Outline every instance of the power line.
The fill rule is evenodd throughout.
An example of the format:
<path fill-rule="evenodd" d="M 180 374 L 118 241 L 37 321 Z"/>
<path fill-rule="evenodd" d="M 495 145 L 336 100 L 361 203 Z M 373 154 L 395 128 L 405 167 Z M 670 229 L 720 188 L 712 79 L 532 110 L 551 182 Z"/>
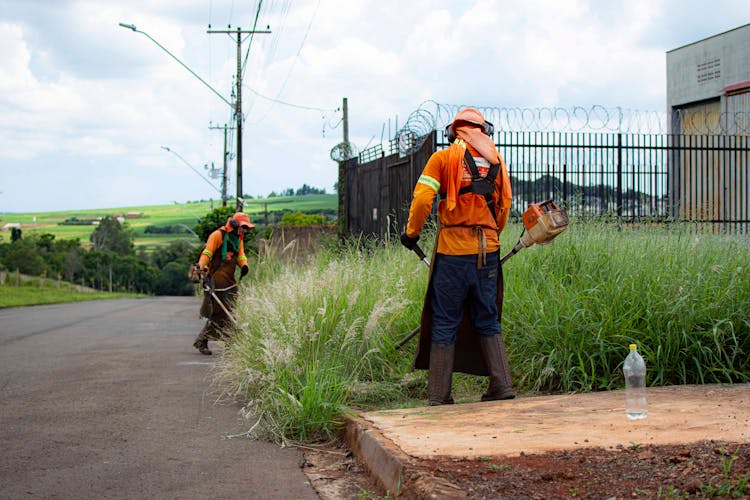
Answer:
<path fill-rule="evenodd" d="M 256 12 L 255 17 L 251 31 L 250 37 L 248 41 L 248 45 L 242 66 L 242 73 L 244 78 L 244 74 L 251 46 L 252 46 L 252 42 L 254 38 L 254 33 L 257 27 L 257 24 L 262 4 L 262 0 L 259 0 L 258 5 Z"/>
<path fill-rule="evenodd" d="M 285 0 L 282 5 L 280 9 L 281 14 L 281 18 L 279 22 L 279 29 L 275 31 L 275 36 L 271 38 L 270 47 L 268 51 L 267 61 L 272 61 L 274 57 L 280 41 L 284 33 L 286 20 L 289 12 L 291 0 Z"/>
<path fill-rule="evenodd" d="M 265 51 L 264 64 L 259 68 L 258 72 L 263 72 L 274 59 L 280 41 L 284 35 L 285 25 L 289 12 L 291 0 L 282 0 L 277 5 L 277 0 L 271 0 L 269 1 L 264 1 L 260 10 L 259 19 L 264 17 L 265 13 L 278 13 L 277 17 L 274 21 L 275 26 L 273 35 L 270 38 L 270 43 L 266 43 L 269 39 L 265 37 L 258 39 Z M 248 115 L 254 110 L 257 100 L 250 100 L 248 110 Z M 247 66 L 243 68 L 243 78 L 250 61 L 249 59 Z M 258 46 L 256 43 L 256 52 L 257 54 Z"/>
<path fill-rule="evenodd" d="M 281 95 L 296 65 L 305 43 L 312 27 L 313 22 L 320 6 L 320 0 L 318 2 L 315 6 L 315 10 L 310 18 L 310 22 L 307 24 L 307 28 L 300 44 L 297 54 L 289 67 L 289 71 L 287 71 L 286 76 L 279 87 L 279 90 L 276 94 L 276 99 L 268 99 L 271 101 L 280 104 L 286 104 L 282 101 L 277 100 Z M 266 112 L 261 119 L 262 120 L 266 117 L 273 107 L 272 105 Z"/>
<path fill-rule="evenodd" d="M 339 108 L 323 108 L 311 106 L 300 105 L 294 104 L 277 99 L 266 96 L 261 94 L 255 90 L 247 86 L 242 86 L 257 96 L 266 100 L 279 104 L 300 109 L 317 111 L 322 112 L 334 112 L 339 110 Z"/>
<path fill-rule="evenodd" d="M 231 29 L 221 30 L 208 30 L 208 34 L 217 33 L 222 33 L 231 35 L 236 33 L 237 39 L 237 65 L 236 84 L 237 94 L 235 98 L 235 113 L 237 116 L 236 124 L 237 134 L 236 175 L 237 181 L 237 210 L 241 211 L 244 203 L 243 196 L 242 167 L 243 154 L 242 147 L 242 123 L 243 119 L 242 114 L 242 83 L 241 60 L 241 51 L 242 35 L 256 32 L 255 30 L 249 31 L 237 27 L 236 31 Z M 256 31 L 259 33 L 270 33 L 270 31 Z"/>

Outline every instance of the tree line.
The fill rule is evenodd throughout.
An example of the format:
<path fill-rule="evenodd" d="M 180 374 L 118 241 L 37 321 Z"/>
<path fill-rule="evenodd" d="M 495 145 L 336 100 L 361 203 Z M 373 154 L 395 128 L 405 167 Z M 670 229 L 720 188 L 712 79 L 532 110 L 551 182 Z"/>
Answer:
<path fill-rule="evenodd" d="M 316 188 L 311 186 L 304 184 L 299 188 L 296 191 L 292 188 L 288 188 L 277 193 L 273 191 L 269 193 L 268 198 L 282 197 L 287 196 L 301 196 L 321 194 L 326 194 L 325 188 Z"/>
<path fill-rule="evenodd" d="M 102 219 L 89 237 L 90 249 L 83 248 L 80 239 L 58 239 L 50 233 L 35 234 L 26 237 L 19 228 L 12 233 L 10 243 L 0 243 L 0 269 L 36 276 L 55 278 L 105 291 L 130 292 L 160 295 L 191 295 L 195 293 L 195 286 L 187 277 L 187 271 L 190 265 L 196 262 L 204 243 L 194 243 L 182 240 L 176 240 L 149 253 L 143 249 L 135 250 L 131 233 L 115 218 L 110 216 Z M 206 215 L 195 227 L 195 232 L 205 240 L 212 231 L 224 224 L 235 211 L 228 207 L 220 207 Z M 257 246 L 257 235 L 246 235 L 246 246 L 250 251 Z"/>
<path fill-rule="evenodd" d="M 0 270 L 58 279 L 105 291 L 139 293 L 161 295 L 194 295 L 196 286 L 187 278 L 188 267 L 196 262 L 209 235 L 224 224 L 235 212 L 234 207 L 218 207 L 203 216 L 193 229 L 202 242 L 178 239 L 149 252 L 143 247 L 135 248 L 131 231 L 114 216 L 103 217 L 89 237 L 89 248 L 85 248 L 79 239 L 57 239 L 55 235 L 47 233 L 25 235 L 20 228 L 13 228 L 9 243 L 0 242 Z M 313 213 L 282 211 L 272 212 L 278 216 L 277 225 L 286 226 L 325 225 L 330 214 L 318 211 Z M 247 255 L 257 253 L 259 238 L 269 238 L 272 231 L 272 225 L 265 221 L 263 215 L 254 215 L 252 220 L 258 230 L 248 232 L 243 240 Z M 148 226 L 144 232 L 178 234 L 187 229 L 182 225 Z M 311 194 L 315 189 L 304 184 L 297 192 Z"/>
<path fill-rule="evenodd" d="M 17 271 L 24 274 L 55 278 L 105 291 L 130 292 L 163 295 L 192 295 L 194 291 L 193 285 L 186 277 L 187 269 L 199 250 L 195 245 L 182 241 L 175 241 L 149 255 L 144 252 L 136 254 L 130 234 L 115 217 L 104 217 L 90 236 L 91 248 L 86 250 L 79 239 L 58 239 L 50 233 L 34 234 L 27 238 L 20 234 L 9 243 L 0 243 L 0 266 L 8 271 Z"/>

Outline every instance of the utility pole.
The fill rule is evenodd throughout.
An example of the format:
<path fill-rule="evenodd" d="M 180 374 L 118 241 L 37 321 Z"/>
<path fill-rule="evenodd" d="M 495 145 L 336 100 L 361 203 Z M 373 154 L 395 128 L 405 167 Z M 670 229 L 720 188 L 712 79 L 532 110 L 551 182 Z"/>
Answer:
<path fill-rule="evenodd" d="M 242 35 L 253 34 L 270 34 L 271 30 L 242 30 L 239 26 L 234 30 L 229 29 L 223 30 L 207 30 L 208 34 L 222 33 L 231 35 L 236 33 L 237 39 L 237 65 L 236 88 L 235 114 L 237 134 L 237 156 L 236 160 L 237 170 L 237 211 L 242 211 L 244 203 L 243 195 L 242 166 L 243 153 L 242 148 L 242 95 L 241 91 L 242 73 L 241 49 L 242 39 Z"/>
<path fill-rule="evenodd" d="M 348 98 L 344 96 L 342 105 L 343 121 L 343 140 L 344 144 L 348 146 L 349 142 L 348 119 Z"/>
<path fill-rule="evenodd" d="M 349 158 L 351 151 L 349 143 L 348 128 L 348 97 L 343 97 L 342 107 L 343 121 L 343 147 L 342 156 L 338 162 L 338 180 L 337 184 L 338 200 L 338 232 L 339 238 L 344 239 L 346 230 L 348 229 L 346 208 L 346 174 L 345 163 Z"/>
<path fill-rule="evenodd" d="M 227 143 L 227 132 L 228 128 L 226 124 L 224 124 L 223 127 L 215 126 L 209 126 L 209 129 L 213 129 L 222 130 L 223 128 L 224 134 L 223 166 L 222 183 L 221 195 L 222 197 L 222 207 L 227 207 L 227 162 L 228 158 Z M 234 128 L 229 127 L 230 131 Z"/>

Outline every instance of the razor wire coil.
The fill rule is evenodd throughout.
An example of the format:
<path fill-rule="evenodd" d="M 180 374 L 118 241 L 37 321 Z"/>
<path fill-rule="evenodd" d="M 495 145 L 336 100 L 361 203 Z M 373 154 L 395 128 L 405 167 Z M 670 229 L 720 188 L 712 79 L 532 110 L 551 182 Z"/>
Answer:
<path fill-rule="evenodd" d="M 514 107 L 472 106 L 480 111 L 486 120 L 493 123 L 497 132 L 602 132 L 606 133 L 661 134 L 669 133 L 671 118 L 673 126 L 703 134 L 734 134 L 745 135 L 750 133 L 750 112 L 745 111 L 729 112 L 684 109 L 676 110 L 670 117 L 666 112 L 630 109 L 594 105 L 590 107 L 575 106 L 570 108 L 554 107 L 540 107 L 532 108 Z M 396 132 L 397 147 L 391 147 L 392 152 L 397 152 L 402 156 L 412 153 L 421 146 L 428 134 L 434 130 L 440 130 L 452 121 L 456 113 L 467 105 L 444 104 L 428 99 L 409 115 L 403 127 Z"/>

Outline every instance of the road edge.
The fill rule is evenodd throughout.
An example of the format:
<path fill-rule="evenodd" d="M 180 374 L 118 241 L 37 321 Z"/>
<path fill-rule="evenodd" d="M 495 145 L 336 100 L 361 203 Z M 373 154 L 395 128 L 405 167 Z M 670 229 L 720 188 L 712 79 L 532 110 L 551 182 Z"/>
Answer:
<path fill-rule="evenodd" d="M 466 493 L 456 485 L 444 479 L 432 475 L 416 466 L 415 461 L 365 419 L 358 415 L 346 415 L 345 439 L 347 446 L 357 457 L 370 474 L 384 489 L 387 493 L 402 498 L 427 499 L 466 499 Z"/>

